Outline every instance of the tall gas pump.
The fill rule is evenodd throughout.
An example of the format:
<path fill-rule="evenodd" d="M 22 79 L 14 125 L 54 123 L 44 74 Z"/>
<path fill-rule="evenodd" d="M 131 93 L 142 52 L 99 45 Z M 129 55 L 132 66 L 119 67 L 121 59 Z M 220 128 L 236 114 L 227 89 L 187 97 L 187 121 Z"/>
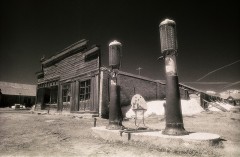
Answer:
<path fill-rule="evenodd" d="M 109 115 L 109 123 L 107 127 L 107 129 L 112 130 L 118 130 L 122 129 L 122 115 L 120 103 L 120 89 L 118 85 L 117 84 L 117 77 L 121 63 L 121 58 L 122 44 L 119 42 L 115 40 L 109 44 L 109 66 L 111 67 L 110 78 L 110 96 Z"/>
<path fill-rule="evenodd" d="M 165 19 L 165 20 L 161 22 L 159 26 L 160 36 L 161 51 L 164 57 L 165 61 L 166 84 L 166 105 L 165 109 L 166 119 L 166 126 L 164 132 L 163 130 L 163 134 L 170 135 L 185 135 L 189 133 L 184 129 L 183 119 L 182 116 L 181 103 L 180 98 L 179 83 L 178 79 L 177 68 L 176 57 L 178 49 L 177 40 L 176 29 L 176 25 L 175 21 L 169 19 Z"/>

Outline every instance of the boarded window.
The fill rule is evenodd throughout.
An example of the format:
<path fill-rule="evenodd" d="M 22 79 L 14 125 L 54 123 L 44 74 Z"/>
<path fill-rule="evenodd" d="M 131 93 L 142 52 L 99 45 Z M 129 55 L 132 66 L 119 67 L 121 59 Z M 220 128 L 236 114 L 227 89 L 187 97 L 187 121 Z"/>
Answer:
<path fill-rule="evenodd" d="M 80 90 L 79 94 L 80 92 L 80 98 L 79 96 L 80 99 L 78 100 L 82 101 L 90 99 L 90 95 L 91 91 L 90 92 L 91 88 L 91 80 L 85 80 L 87 81 L 82 81 L 81 80 L 80 85 L 79 89 L 80 87 L 79 92 Z"/>

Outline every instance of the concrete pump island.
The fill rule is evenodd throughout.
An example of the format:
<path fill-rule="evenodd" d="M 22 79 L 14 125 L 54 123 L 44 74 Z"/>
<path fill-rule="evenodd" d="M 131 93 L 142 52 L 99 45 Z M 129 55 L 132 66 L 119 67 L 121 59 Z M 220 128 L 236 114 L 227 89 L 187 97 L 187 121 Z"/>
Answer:
<path fill-rule="evenodd" d="M 135 95 L 132 97 L 131 106 L 135 113 L 135 127 L 133 128 L 124 127 L 119 95 L 119 87 L 117 84 L 117 77 L 121 62 L 121 53 L 122 45 L 119 41 L 114 41 L 109 44 L 109 65 L 111 68 L 110 93 L 109 116 L 109 124 L 106 126 L 97 126 L 92 128 L 92 132 L 94 136 L 110 141 L 135 142 L 140 142 L 155 146 L 168 147 L 174 145 L 189 148 L 199 146 L 214 146 L 221 143 L 220 135 L 211 133 L 197 132 L 188 132 L 184 127 L 182 112 L 181 107 L 180 95 L 178 78 L 176 56 L 178 53 L 178 49 L 176 31 L 176 23 L 172 20 L 166 19 L 159 24 L 161 47 L 162 58 L 165 62 L 166 90 L 166 103 L 164 104 L 165 114 L 165 123 L 166 121 L 165 129 L 152 129 L 145 124 L 144 119 L 144 113 L 147 109 L 145 100 L 139 95 Z"/>

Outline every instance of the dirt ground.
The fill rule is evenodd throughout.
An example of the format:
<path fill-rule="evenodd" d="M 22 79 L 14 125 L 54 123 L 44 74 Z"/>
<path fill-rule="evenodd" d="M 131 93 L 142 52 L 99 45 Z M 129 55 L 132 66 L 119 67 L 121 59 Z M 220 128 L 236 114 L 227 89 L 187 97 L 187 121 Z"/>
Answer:
<path fill-rule="evenodd" d="M 51 156 L 77 156 L 108 157 L 112 156 L 116 157 L 121 156 L 127 157 L 164 156 L 192 156 L 193 154 L 184 153 L 186 154 L 170 152 L 163 149 L 156 149 L 145 146 L 122 143 L 112 143 L 93 137 L 91 133 L 91 127 L 93 127 L 93 118 L 81 118 L 71 115 L 31 114 L 29 111 L 25 110 L 0 109 L 0 156 L 42 156 L 46 157 Z M 238 149 L 240 146 L 240 113 L 234 113 L 224 112 L 219 113 L 211 112 L 207 112 L 192 116 L 184 116 L 185 129 L 188 131 L 197 132 L 207 132 L 219 134 L 223 139 L 224 148 L 211 148 L 217 150 L 218 155 L 227 156 L 240 156 L 240 152 Z M 146 119 L 146 124 L 151 128 L 164 129 L 165 122 L 162 116 L 154 117 L 154 116 Z M 108 120 L 98 119 L 97 122 L 97 126 L 105 126 L 108 124 Z M 122 122 L 126 126 L 131 126 L 135 122 L 132 120 Z M 208 152 L 207 154 L 197 154 L 197 156 L 209 156 Z M 212 154 L 210 155 L 214 156 L 216 155 Z"/>

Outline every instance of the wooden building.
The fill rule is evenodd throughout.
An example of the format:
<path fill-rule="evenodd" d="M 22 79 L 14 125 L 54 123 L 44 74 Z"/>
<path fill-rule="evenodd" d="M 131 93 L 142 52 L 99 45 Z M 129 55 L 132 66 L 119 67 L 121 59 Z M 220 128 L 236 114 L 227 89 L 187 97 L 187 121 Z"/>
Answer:
<path fill-rule="evenodd" d="M 220 93 L 220 97 L 226 102 L 235 106 L 235 105 L 240 106 L 240 90 L 235 90 L 231 89 L 233 90 L 227 90 Z"/>
<path fill-rule="evenodd" d="M 109 69 L 101 66 L 101 54 L 100 47 L 94 46 L 88 47 L 88 40 L 82 40 L 70 46 L 53 56 L 47 59 L 43 59 L 41 62 L 42 70 L 36 73 L 38 78 L 37 91 L 37 101 L 36 109 L 46 109 L 55 110 L 59 112 L 86 113 L 90 113 L 97 114 L 102 117 L 108 117 L 109 95 L 109 79 L 110 81 Z M 165 99 L 165 83 L 161 81 L 158 81 L 137 75 L 135 75 L 121 71 L 119 71 L 117 84 L 120 86 L 120 99 L 122 107 L 130 106 L 131 99 L 134 94 L 141 94 L 147 101 L 150 100 Z M 185 91 L 181 93 L 186 93 Z"/>
<path fill-rule="evenodd" d="M 22 84 L 18 83 L 4 82 L 0 81 L 0 87 L 2 94 L 0 103 L 0 107 L 10 107 L 16 104 L 26 105 L 24 106 L 26 107 L 30 107 L 34 105 L 35 104 L 36 92 L 36 85 Z"/>
<path fill-rule="evenodd" d="M 38 78 L 37 93 L 37 104 L 36 108 L 46 109 L 48 107 L 57 109 L 58 111 L 85 112 L 89 112 L 98 113 L 98 94 L 99 80 L 100 56 L 100 48 L 97 46 L 93 46 L 89 48 L 87 44 L 89 42 L 86 40 L 82 40 L 66 48 L 60 52 L 53 56 L 47 59 L 42 60 L 41 63 L 42 67 L 41 71 L 36 73 Z"/>

